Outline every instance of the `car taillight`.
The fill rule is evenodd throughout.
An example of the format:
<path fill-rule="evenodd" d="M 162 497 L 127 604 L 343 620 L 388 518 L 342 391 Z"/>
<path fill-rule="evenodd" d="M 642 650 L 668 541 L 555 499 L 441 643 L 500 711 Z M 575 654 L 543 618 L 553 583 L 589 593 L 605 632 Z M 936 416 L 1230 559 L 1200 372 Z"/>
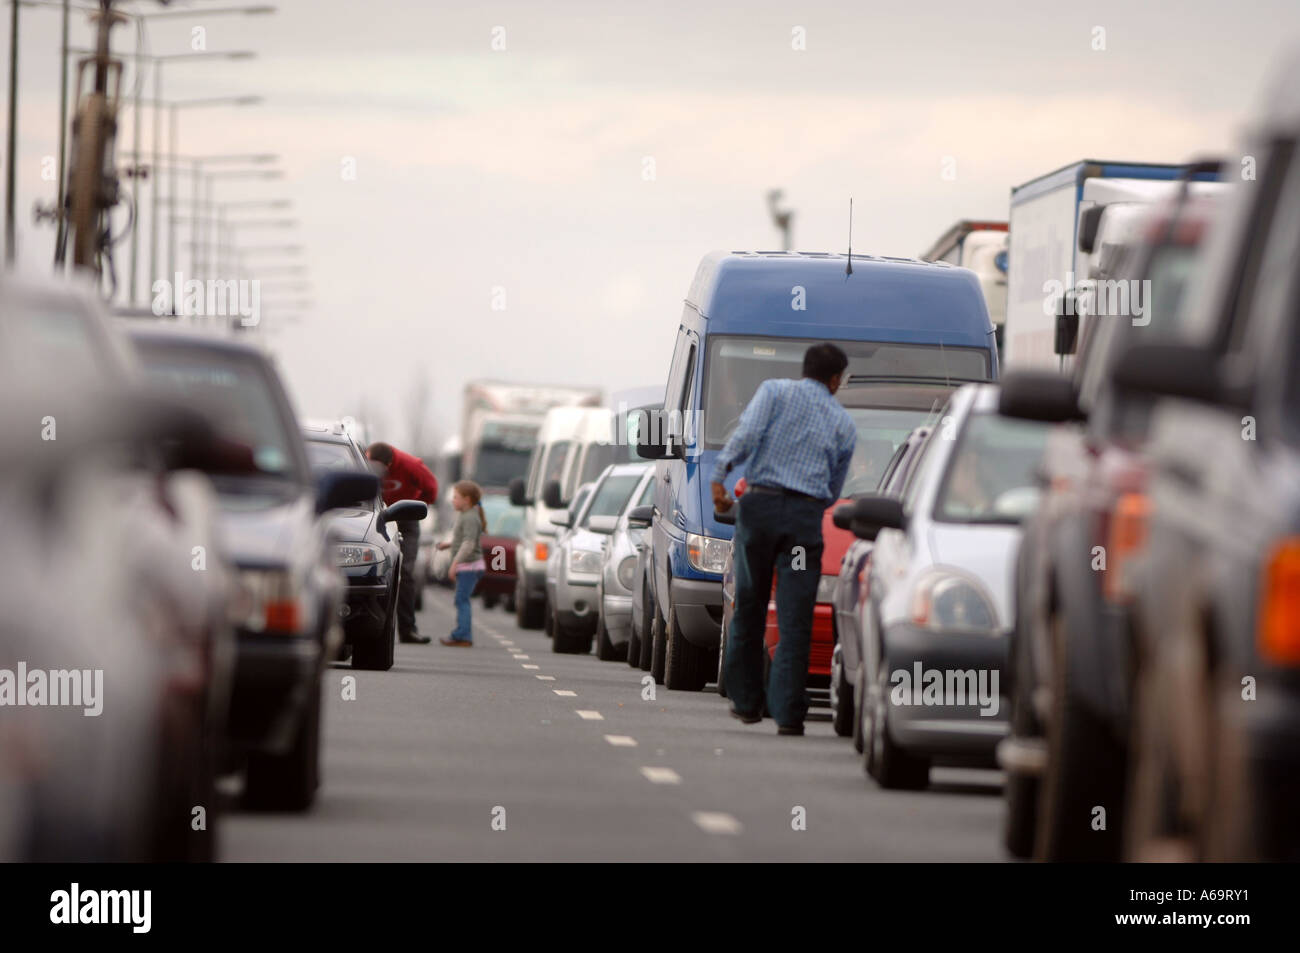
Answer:
<path fill-rule="evenodd" d="M 539 540 L 535 545 L 534 557 L 537 562 L 547 562 L 549 551 L 548 543 Z"/>
<path fill-rule="evenodd" d="M 1145 493 L 1127 492 L 1118 497 L 1109 521 L 1109 542 L 1106 553 L 1107 563 L 1103 578 L 1103 592 L 1108 601 L 1119 604 L 1131 602 L 1135 594 L 1135 581 L 1132 577 L 1134 563 L 1146 544 L 1149 502 Z"/>
<path fill-rule="evenodd" d="M 1259 612 L 1258 643 L 1260 654 L 1267 661 L 1275 664 L 1292 665 L 1300 664 L 1300 538 L 1293 537 L 1283 541 L 1273 551 L 1265 571 Z"/>
<path fill-rule="evenodd" d="M 296 633 L 300 631 L 302 626 L 302 621 L 299 603 L 295 601 L 277 601 L 267 603 L 265 607 L 265 627 L 267 631 L 275 632 Z"/>

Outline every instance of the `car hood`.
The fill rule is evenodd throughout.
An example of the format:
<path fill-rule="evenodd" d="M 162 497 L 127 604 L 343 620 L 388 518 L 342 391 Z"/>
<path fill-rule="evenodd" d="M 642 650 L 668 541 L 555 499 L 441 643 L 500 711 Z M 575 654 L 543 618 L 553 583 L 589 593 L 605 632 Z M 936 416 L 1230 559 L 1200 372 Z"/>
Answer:
<path fill-rule="evenodd" d="M 339 540 L 352 541 L 363 541 L 370 535 L 371 526 L 376 520 L 375 510 L 356 507 L 336 510 L 329 513 L 331 528 Z"/>
<path fill-rule="evenodd" d="M 1015 563 L 1021 537 L 1021 528 L 1015 525 L 932 523 L 926 536 L 932 565 L 952 567 L 978 579 L 992 598 L 1002 626 L 1008 629 L 1014 622 Z"/>
<path fill-rule="evenodd" d="M 314 519 L 312 502 L 306 493 L 292 496 L 239 496 L 222 498 L 219 513 L 219 531 L 224 549 L 236 564 L 243 566 L 281 566 L 289 564 L 294 558 L 293 548 L 309 531 Z"/>

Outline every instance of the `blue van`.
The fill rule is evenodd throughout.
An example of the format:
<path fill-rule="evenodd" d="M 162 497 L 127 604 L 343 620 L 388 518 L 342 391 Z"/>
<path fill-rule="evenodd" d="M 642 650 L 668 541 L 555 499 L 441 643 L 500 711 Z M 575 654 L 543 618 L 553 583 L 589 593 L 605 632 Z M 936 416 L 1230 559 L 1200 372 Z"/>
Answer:
<path fill-rule="evenodd" d="M 722 608 L 721 574 L 733 528 L 714 519 L 710 486 L 714 460 L 761 382 L 770 378 L 800 378 L 804 351 L 812 344 L 831 340 L 850 357 L 845 380 L 897 382 L 996 380 L 998 369 L 995 335 L 976 274 L 944 263 L 861 255 L 832 253 L 712 252 L 702 259 L 685 301 L 669 371 L 661 417 L 637 430 L 637 451 L 643 457 L 657 460 L 649 571 L 653 646 L 652 673 L 670 688 L 698 691 L 716 677 Z"/>

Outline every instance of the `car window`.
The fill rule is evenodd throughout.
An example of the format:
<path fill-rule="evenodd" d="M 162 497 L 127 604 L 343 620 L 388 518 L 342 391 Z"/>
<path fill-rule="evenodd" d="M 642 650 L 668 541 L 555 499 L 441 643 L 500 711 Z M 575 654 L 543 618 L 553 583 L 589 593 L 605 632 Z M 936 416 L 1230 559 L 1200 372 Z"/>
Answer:
<path fill-rule="evenodd" d="M 629 462 L 629 447 L 606 443 L 594 443 L 588 445 L 580 476 L 579 483 L 585 483 L 595 481 L 605 469 L 613 464 Z"/>
<path fill-rule="evenodd" d="M 138 349 L 147 374 L 186 403 L 205 413 L 225 439 L 246 446 L 251 454 L 251 464 L 258 475 L 305 480 L 305 475 L 297 471 L 302 438 L 297 430 L 288 426 L 271 379 L 262 363 L 252 356 L 213 348 L 145 342 Z"/>
<path fill-rule="evenodd" d="M 592 516 L 619 516 L 640 479 L 640 474 L 617 475 L 612 473 L 600 485 L 595 493 L 590 506 L 582 521 L 584 527 L 589 526 Z"/>
<path fill-rule="evenodd" d="M 948 466 L 936 499 L 934 515 L 937 520 L 954 522 L 1015 523 L 1031 512 L 1037 502 L 1039 491 L 1037 473 L 1050 427 L 1039 422 L 1003 417 L 994 413 L 977 413 L 968 417 Z"/>
<path fill-rule="evenodd" d="M 857 430 L 857 439 L 847 478 L 841 495 L 845 497 L 872 492 L 878 488 L 887 468 L 895 453 L 914 429 L 930 417 L 930 411 L 892 408 L 846 408 Z"/>
<path fill-rule="evenodd" d="M 524 515 L 522 508 L 511 506 L 495 514 L 495 518 L 489 518 L 489 534 L 497 537 L 518 538 L 522 530 Z"/>
<path fill-rule="evenodd" d="M 646 481 L 644 488 L 639 499 L 635 505 L 639 506 L 649 505 L 653 502 L 655 483 L 653 478 Z"/>
<path fill-rule="evenodd" d="M 350 444 L 331 441 L 315 440 L 309 439 L 306 443 L 309 464 L 313 469 L 344 470 L 354 470 L 365 469 L 364 461 L 358 459 Z"/>
<path fill-rule="evenodd" d="M 571 445 L 571 441 L 555 441 L 548 447 L 542 469 L 542 478 L 538 489 L 538 497 L 549 482 L 561 480 Z"/>

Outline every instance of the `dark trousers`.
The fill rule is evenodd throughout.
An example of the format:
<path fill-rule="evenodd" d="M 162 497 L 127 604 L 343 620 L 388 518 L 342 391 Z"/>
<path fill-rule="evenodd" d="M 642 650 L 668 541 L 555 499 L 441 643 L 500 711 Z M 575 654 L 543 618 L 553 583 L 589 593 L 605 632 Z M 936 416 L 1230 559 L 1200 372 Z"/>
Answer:
<path fill-rule="evenodd" d="M 763 671 L 764 636 L 774 571 L 777 579 L 776 595 L 779 642 L 772 661 L 766 695 L 768 710 L 779 726 L 802 725 L 807 711 L 806 685 L 814 606 L 821 573 L 823 504 L 815 500 L 772 493 L 750 491 L 739 500 L 733 548 L 733 565 L 736 603 L 725 656 L 724 673 L 728 694 L 736 710 L 746 714 L 761 712 L 764 698 Z"/>
<path fill-rule="evenodd" d="M 397 610 L 397 621 L 399 638 L 407 638 L 418 634 L 415 613 L 415 604 L 418 586 L 422 583 L 416 579 L 415 571 L 420 535 L 420 523 L 416 521 L 399 521 L 397 525 L 401 538 L 402 563 L 399 587 Z"/>

